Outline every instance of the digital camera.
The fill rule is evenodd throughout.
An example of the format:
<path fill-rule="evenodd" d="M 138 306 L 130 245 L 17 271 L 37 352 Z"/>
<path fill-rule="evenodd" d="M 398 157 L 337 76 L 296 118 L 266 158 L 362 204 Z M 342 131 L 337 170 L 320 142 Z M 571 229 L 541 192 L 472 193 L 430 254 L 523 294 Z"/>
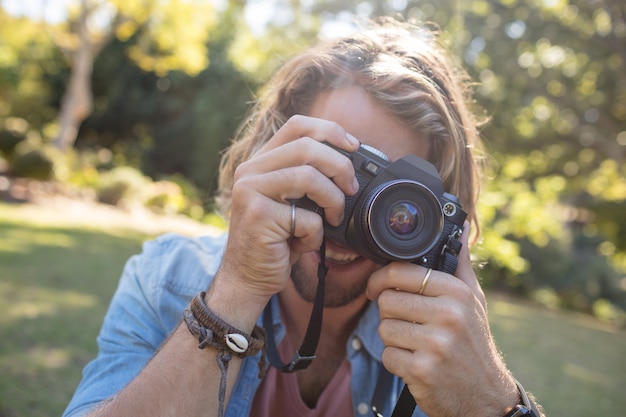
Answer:
<path fill-rule="evenodd" d="M 392 162 L 383 152 L 363 144 L 356 152 L 350 153 L 327 144 L 352 160 L 359 186 L 357 195 L 345 197 L 345 215 L 342 224 L 336 227 L 324 222 L 325 236 L 380 264 L 386 264 L 393 261 L 411 262 L 452 274 L 456 270 L 457 258 L 461 245 L 459 240 L 467 214 L 463 209 L 457 197 L 444 191 L 440 176 L 433 165 L 415 155 L 410 155 Z M 295 201 L 296 206 L 316 212 L 323 217 L 323 210 L 311 200 L 305 197 Z"/>

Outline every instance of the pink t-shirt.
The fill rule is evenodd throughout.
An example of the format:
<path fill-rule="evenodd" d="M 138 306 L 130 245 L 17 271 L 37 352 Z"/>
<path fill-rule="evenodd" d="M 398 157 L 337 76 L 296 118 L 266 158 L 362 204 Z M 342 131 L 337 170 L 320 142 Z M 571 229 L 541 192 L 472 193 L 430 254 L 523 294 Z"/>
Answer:
<path fill-rule="evenodd" d="M 321 395 L 314 409 L 310 409 L 303 401 L 300 395 L 296 373 L 285 373 L 273 367 L 269 368 L 255 395 L 251 408 L 250 417 L 311 417 L 334 416 L 349 416 L 353 415 L 350 387 L 350 364 L 345 358 L 337 371 Z M 294 352 L 290 352 L 286 336 L 278 349 L 282 357 L 288 357 Z"/>

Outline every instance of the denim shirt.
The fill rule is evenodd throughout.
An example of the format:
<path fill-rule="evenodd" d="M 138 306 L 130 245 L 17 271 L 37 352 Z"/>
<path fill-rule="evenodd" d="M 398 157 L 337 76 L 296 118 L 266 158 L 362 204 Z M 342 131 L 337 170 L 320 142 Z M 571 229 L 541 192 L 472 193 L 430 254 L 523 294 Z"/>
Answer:
<path fill-rule="evenodd" d="M 180 322 L 184 308 L 197 293 L 207 289 L 219 267 L 226 244 L 227 235 L 192 238 L 168 234 L 144 244 L 142 254 L 131 257 L 126 264 L 97 339 L 99 351 L 97 357 L 83 369 L 83 378 L 63 416 L 74 417 L 85 415 L 99 403 L 118 393 L 139 373 L 160 346 Z M 354 415 L 372 417 L 371 405 L 379 378 L 385 372 L 380 359 L 384 347 L 377 333 L 379 318 L 377 303 L 371 301 L 347 343 L 347 356 L 351 366 L 351 391 Z M 245 358 L 225 413 L 227 417 L 248 416 L 256 390 L 261 382 L 258 378 L 259 355 Z M 394 375 L 388 387 L 381 388 L 387 399 L 383 408 L 383 416 L 390 417 L 404 383 Z M 272 298 L 273 321 L 277 343 L 285 336 L 285 330 L 280 318 L 277 296 Z M 417 407 L 413 417 L 424 417 Z"/>

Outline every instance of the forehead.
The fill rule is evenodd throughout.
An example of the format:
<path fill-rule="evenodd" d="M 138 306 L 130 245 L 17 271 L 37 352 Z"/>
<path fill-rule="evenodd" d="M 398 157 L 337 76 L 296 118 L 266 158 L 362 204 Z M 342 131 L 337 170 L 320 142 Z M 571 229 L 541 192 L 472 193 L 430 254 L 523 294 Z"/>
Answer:
<path fill-rule="evenodd" d="M 393 161 L 409 154 L 415 154 L 423 158 L 427 158 L 428 150 L 427 141 L 409 129 L 407 125 L 380 103 L 371 98 L 365 90 L 357 86 L 349 86 L 323 92 L 317 97 L 308 113 L 309 116 L 315 117 L 336 122 L 364 144 L 375 147 L 386 154 Z"/>

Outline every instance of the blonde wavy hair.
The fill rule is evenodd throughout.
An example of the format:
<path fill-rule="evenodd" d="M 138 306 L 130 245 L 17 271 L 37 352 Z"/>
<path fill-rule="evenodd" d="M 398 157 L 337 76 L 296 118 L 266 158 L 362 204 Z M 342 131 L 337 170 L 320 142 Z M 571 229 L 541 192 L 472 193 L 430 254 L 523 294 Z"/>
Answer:
<path fill-rule="evenodd" d="M 229 218 L 234 171 L 238 165 L 252 157 L 277 131 L 293 115 L 306 113 L 321 92 L 345 86 L 360 86 L 375 100 L 381 103 L 415 132 L 416 137 L 427 138 L 430 145 L 428 160 L 435 165 L 442 179 L 445 190 L 457 196 L 467 212 L 475 239 L 479 230 L 476 208 L 480 185 L 482 147 L 476 116 L 470 111 L 471 95 L 471 84 L 468 76 L 454 61 L 437 41 L 436 32 L 392 19 L 386 18 L 369 24 L 367 28 L 347 36 L 325 41 L 291 59 L 273 76 L 245 122 L 241 126 L 234 141 L 226 151 L 221 161 L 217 203 L 223 215 Z"/>

